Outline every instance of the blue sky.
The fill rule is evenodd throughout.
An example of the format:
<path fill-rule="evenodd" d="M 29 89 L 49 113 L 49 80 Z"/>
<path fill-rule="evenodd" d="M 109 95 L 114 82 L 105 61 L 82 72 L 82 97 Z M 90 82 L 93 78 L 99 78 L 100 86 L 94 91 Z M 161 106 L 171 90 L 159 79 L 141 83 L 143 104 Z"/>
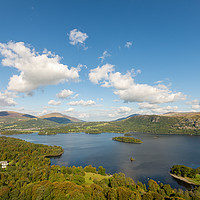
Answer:
<path fill-rule="evenodd" d="M 200 0 L 145 0 L 105 1 L 61 0 L 57 1 L 51 0 L 33 1 L 22 0 L 16 1 L 12 0 L 1 0 L 0 6 L 0 110 L 10 110 L 37 115 L 58 112 L 88 121 L 110 120 L 136 113 L 143 114 L 158 114 L 177 111 L 200 111 L 199 77 L 200 71 Z"/>

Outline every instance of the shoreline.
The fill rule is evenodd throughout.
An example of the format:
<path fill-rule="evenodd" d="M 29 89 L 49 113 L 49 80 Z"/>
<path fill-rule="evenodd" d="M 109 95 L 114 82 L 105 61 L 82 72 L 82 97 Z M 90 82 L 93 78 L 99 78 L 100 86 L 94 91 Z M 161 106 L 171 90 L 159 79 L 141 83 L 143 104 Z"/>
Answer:
<path fill-rule="evenodd" d="M 62 152 L 58 154 L 54 155 L 45 155 L 44 157 L 46 158 L 57 157 L 61 156 L 64 152 L 64 150 L 62 150 Z"/>
<path fill-rule="evenodd" d="M 171 173 L 168 173 L 174 178 L 180 180 L 188 184 L 195 186 L 200 186 L 200 183 L 199 185 L 192 182 L 186 179 L 185 177 L 181 177 Z"/>

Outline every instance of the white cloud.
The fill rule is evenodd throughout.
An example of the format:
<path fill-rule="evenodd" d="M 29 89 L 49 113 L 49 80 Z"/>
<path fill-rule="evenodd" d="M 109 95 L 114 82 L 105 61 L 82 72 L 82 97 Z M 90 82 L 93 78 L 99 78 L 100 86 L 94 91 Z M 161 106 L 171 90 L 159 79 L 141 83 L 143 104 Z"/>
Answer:
<path fill-rule="evenodd" d="M 196 99 L 190 102 L 187 102 L 187 104 L 192 105 L 199 105 L 200 103 L 200 101 Z"/>
<path fill-rule="evenodd" d="M 47 103 L 50 105 L 55 105 L 53 106 L 59 105 L 62 103 L 59 101 L 51 100 Z"/>
<path fill-rule="evenodd" d="M 115 94 L 120 96 L 120 98 L 124 100 L 126 102 L 146 102 L 158 104 L 165 103 L 174 102 L 180 100 L 185 100 L 185 96 L 180 92 L 176 93 L 171 93 L 173 92 L 168 89 L 158 89 L 157 87 L 148 85 L 146 84 L 135 84 L 131 85 L 128 89 L 124 90 L 118 90 L 114 92 Z"/>
<path fill-rule="evenodd" d="M 139 109 L 156 109 L 160 107 L 156 104 L 152 104 L 145 102 L 141 103 L 138 103 L 139 107 Z"/>
<path fill-rule="evenodd" d="M 68 108 L 68 109 L 64 111 L 68 112 L 72 112 L 76 109 L 72 108 Z"/>
<path fill-rule="evenodd" d="M 78 98 L 79 94 L 77 94 L 72 97 L 74 99 Z"/>
<path fill-rule="evenodd" d="M 88 113 L 80 113 L 78 116 L 79 119 L 88 119 L 90 116 L 90 114 Z"/>
<path fill-rule="evenodd" d="M 119 106 L 118 113 L 122 114 L 127 113 L 128 113 L 133 110 L 132 109 L 132 108 L 124 106 L 120 107 Z"/>
<path fill-rule="evenodd" d="M 17 110 L 22 111 L 26 110 L 25 109 L 24 107 L 20 107 L 18 108 L 17 109 Z"/>
<path fill-rule="evenodd" d="M 87 65 L 79 64 L 78 63 L 77 68 L 80 72 L 81 70 L 81 68 L 83 68 L 87 69 Z"/>
<path fill-rule="evenodd" d="M 97 68 L 90 70 L 89 77 L 90 81 L 95 84 L 98 84 L 100 80 L 101 81 L 103 79 L 104 79 L 108 80 L 109 76 L 109 72 L 110 74 L 114 69 L 114 65 L 108 64 L 106 64 L 101 67 L 98 66 Z"/>
<path fill-rule="evenodd" d="M 95 84 L 101 84 L 102 87 L 114 87 L 115 89 L 114 94 L 118 95 L 120 98 L 126 102 L 145 102 L 157 104 L 172 102 L 174 102 L 180 100 L 185 100 L 186 96 L 184 95 L 180 92 L 172 92 L 169 88 L 164 85 L 158 84 L 160 85 L 153 86 L 145 84 L 138 84 L 134 81 L 132 73 L 128 72 L 124 75 L 119 72 L 114 72 L 114 66 L 109 64 L 107 64 L 100 67 L 98 66 L 97 68 L 90 70 L 89 77 L 90 81 Z"/>
<path fill-rule="evenodd" d="M 0 91 L 0 105 L 1 107 L 10 106 L 15 106 L 17 104 L 14 100 L 13 98 L 13 94 L 6 91 L 5 93 L 1 93 Z"/>
<path fill-rule="evenodd" d="M 178 110 L 178 107 L 176 106 L 168 106 L 164 107 L 160 107 L 156 109 L 152 109 L 153 112 L 159 114 L 167 113 L 170 112 L 174 112 Z"/>
<path fill-rule="evenodd" d="M 9 42 L 8 44 L 0 43 L 0 52 L 4 58 L 2 61 L 3 66 L 13 67 L 17 69 L 21 73 L 18 75 L 13 75 L 10 79 L 8 85 L 8 89 L 19 92 L 29 93 L 41 86 L 54 85 L 62 82 L 66 82 L 70 80 L 77 80 L 79 77 L 79 73 L 78 73 L 80 69 L 74 68 L 69 69 L 68 66 L 60 63 L 61 58 L 57 55 L 55 55 L 45 49 L 41 55 L 33 49 L 32 49 L 27 46 L 22 42 Z"/>
<path fill-rule="evenodd" d="M 48 113 L 48 112 L 45 108 L 42 112 L 38 113 L 39 117 L 41 115 L 44 115 Z"/>
<path fill-rule="evenodd" d="M 129 42 L 126 42 L 125 46 L 126 48 L 130 48 L 132 46 L 132 42 L 128 41 Z"/>
<path fill-rule="evenodd" d="M 74 94 L 74 92 L 73 91 L 64 89 L 65 90 L 63 90 L 59 93 L 55 96 L 62 99 L 63 99 L 68 97 Z"/>
<path fill-rule="evenodd" d="M 196 110 L 200 109 L 200 104 L 198 105 L 192 105 L 192 109 Z"/>
<path fill-rule="evenodd" d="M 157 81 L 154 83 L 159 84 L 160 84 L 164 82 L 163 80 L 159 80 L 161 81 Z"/>
<path fill-rule="evenodd" d="M 107 52 L 109 51 L 104 51 L 102 56 L 99 57 L 99 60 L 100 58 L 102 63 L 104 61 L 106 57 L 110 57 L 111 55 Z"/>
<path fill-rule="evenodd" d="M 87 101 L 82 100 L 78 101 L 74 101 L 67 103 L 68 105 L 75 106 L 92 106 L 96 104 L 95 101 L 89 100 Z"/>
<path fill-rule="evenodd" d="M 129 71 L 127 74 L 123 75 L 119 72 L 115 72 L 117 73 L 110 73 L 109 80 L 110 84 L 115 88 L 119 90 L 125 90 L 129 88 L 130 86 L 134 84 L 134 81 L 132 77 L 131 78 L 131 74 Z"/>
<path fill-rule="evenodd" d="M 81 44 L 84 48 L 85 49 L 87 49 L 87 47 L 85 47 L 85 41 L 88 37 L 89 36 L 85 33 L 83 33 L 76 29 L 74 29 L 70 31 L 69 36 L 70 44 L 75 45 Z"/>
<path fill-rule="evenodd" d="M 133 112 L 132 108 L 124 106 L 121 107 L 113 109 L 112 113 L 109 113 L 108 116 L 112 118 L 121 117 L 125 115 L 127 115 Z"/>
<path fill-rule="evenodd" d="M 200 101 L 196 99 L 190 102 L 187 102 L 187 104 L 190 104 L 192 109 L 194 109 L 195 112 L 196 110 L 200 109 Z"/>
<path fill-rule="evenodd" d="M 139 109 L 147 109 L 151 111 L 151 115 L 152 113 L 161 114 L 170 112 L 174 112 L 177 111 L 178 107 L 176 106 L 171 107 L 173 106 L 166 106 L 162 107 L 156 104 L 150 104 L 145 102 L 143 103 L 138 103 L 139 107 Z"/>

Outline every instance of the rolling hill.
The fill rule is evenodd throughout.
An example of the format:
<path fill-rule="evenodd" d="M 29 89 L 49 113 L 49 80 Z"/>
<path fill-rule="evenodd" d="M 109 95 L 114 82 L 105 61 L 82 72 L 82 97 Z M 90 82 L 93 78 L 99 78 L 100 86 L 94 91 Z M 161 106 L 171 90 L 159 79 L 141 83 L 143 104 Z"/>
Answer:
<path fill-rule="evenodd" d="M 165 134 L 168 133 L 192 134 L 200 134 L 200 113 L 196 112 L 192 112 L 194 113 L 169 113 L 161 115 L 140 115 L 128 118 L 124 120 L 116 122 L 119 125 L 134 132 L 161 133 Z"/>
<path fill-rule="evenodd" d="M 42 128 L 46 128 L 62 126 L 64 124 L 66 124 L 76 122 L 81 122 L 78 119 L 64 115 L 57 113 L 53 113 L 51 114 L 38 117 L 32 115 L 21 113 L 16 112 L 12 111 L 0 111 L 0 130 L 8 130 L 23 129 L 36 130 Z"/>
<path fill-rule="evenodd" d="M 107 122 L 83 122 L 81 120 L 58 113 L 53 113 L 46 115 L 38 117 L 26 114 L 8 111 L 2 111 L 0 114 L 0 130 L 6 130 L 27 129 L 32 130 L 45 129 L 49 129 L 43 132 L 56 133 L 79 132 L 93 133 L 110 132 L 124 133 L 129 132 L 142 132 L 160 134 L 183 134 L 200 135 L 200 113 L 194 112 L 196 113 L 168 113 L 161 115 L 141 115 L 129 116 L 128 118 L 117 121 Z M 75 123 L 77 122 L 81 122 L 83 123 Z"/>
<path fill-rule="evenodd" d="M 17 118 L 23 118 L 21 119 L 25 118 L 23 119 L 28 118 L 37 118 L 35 116 L 27 114 L 20 113 L 12 111 L 0 111 L 0 118 L 14 118 L 12 119 Z"/>
<path fill-rule="evenodd" d="M 53 122 L 49 122 L 48 120 L 40 119 L 35 116 L 27 114 L 15 112 L 13 111 L 1 111 L 0 114 L 0 130 L 17 129 L 28 129 L 33 130 L 41 128 L 52 127 L 58 126 L 60 124 Z"/>
<path fill-rule="evenodd" d="M 60 113 L 52 113 L 45 115 L 37 117 L 43 119 L 44 119 L 55 122 L 61 124 L 65 124 L 77 122 L 84 122 L 80 120 L 76 118 L 75 118 L 65 115 L 64 115 Z"/>
<path fill-rule="evenodd" d="M 76 123 L 72 123 L 62 127 L 54 128 L 50 128 L 47 130 L 43 130 L 42 134 L 50 134 L 63 133 L 74 132 L 97 133 L 118 133 L 137 132 L 141 132 L 157 134 L 181 134 L 200 135 L 200 117 L 199 113 L 184 113 L 168 114 L 170 113 L 163 115 L 139 115 L 135 116 L 122 120 L 118 121 L 104 122 L 92 122 Z"/>

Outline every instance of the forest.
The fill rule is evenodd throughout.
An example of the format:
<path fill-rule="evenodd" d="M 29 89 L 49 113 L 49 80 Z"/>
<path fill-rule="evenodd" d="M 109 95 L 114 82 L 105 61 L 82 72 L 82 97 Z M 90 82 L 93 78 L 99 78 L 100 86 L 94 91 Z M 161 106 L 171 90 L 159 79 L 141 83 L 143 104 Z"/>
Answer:
<path fill-rule="evenodd" d="M 171 173 L 176 175 L 184 177 L 195 178 L 198 173 L 199 175 L 200 171 L 200 168 L 195 169 L 182 165 L 174 165 L 171 169 Z"/>
<path fill-rule="evenodd" d="M 63 148 L 56 146 L 50 146 L 38 144 L 35 144 L 18 139 L 2 136 L 0 139 L 0 161 L 9 161 L 9 165 L 4 169 L 0 168 L 0 200 L 5 200 L 9 199 L 16 200 L 37 200 L 41 199 L 48 200 L 55 199 L 60 200 L 65 199 L 84 200 L 88 199 L 95 200 L 107 199 L 118 200 L 125 200 L 136 199 L 140 200 L 167 199 L 200 199 L 200 188 L 197 187 L 189 191 L 188 190 L 184 191 L 180 189 L 172 189 L 169 184 L 165 185 L 156 183 L 154 180 L 149 180 L 148 185 L 145 185 L 140 182 L 135 183 L 133 179 L 127 177 L 122 173 L 114 174 L 112 175 L 106 174 L 106 170 L 101 166 L 97 168 L 90 165 L 85 167 L 71 167 L 50 165 L 50 160 L 49 156 L 60 156 L 63 152 Z"/>

